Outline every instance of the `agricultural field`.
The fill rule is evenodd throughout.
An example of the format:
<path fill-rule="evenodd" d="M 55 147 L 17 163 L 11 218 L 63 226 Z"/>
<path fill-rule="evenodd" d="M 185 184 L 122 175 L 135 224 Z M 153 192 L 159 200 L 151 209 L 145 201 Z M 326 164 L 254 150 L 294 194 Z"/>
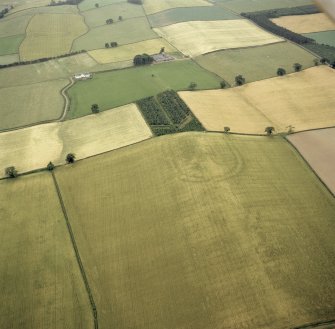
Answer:
<path fill-rule="evenodd" d="M 335 30 L 335 23 L 326 15 L 322 13 L 315 14 L 307 15 L 285 16 L 273 19 L 271 21 L 280 26 L 297 33 L 303 34 L 304 33 L 320 32 L 322 31 Z"/>
<path fill-rule="evenodd" d="M 186 90 L 192 81 L 197 82 L 197 89 L 208 89 L 219 88 L 221 79 L 215 75 L 203 69 L 192 61 L 188 60 L 177 61 L 142 67 L 135 67 L 127 69 L 96 74 L 92 80 L 76 82 L 67 92 L 71 101 L 71 106 L 67 116 L 68 119 L 82 116 L 90 113 L 90 104 L 98 103 L 101 110 L 105 110 L 134 102 L 143 98 L 155 95 L 168 89 L 179 90 Z"/>
<path fill-rule="evenodd" d="M 29 0 L 25 1 L 20 2 L 22 3 L 16 4 L 15 4 L 13 9 L 9 12 L 12 13 L 28 10 L 26 9 L 28 9 L 40 7 L 44 7 L 49 5 L 51 1 L 49 0 Z"/>
<path fill-rule="evenodd" d="M 205 21 L 239 19 L 239 16 L 226 9 L 222 7 L 216 6 L 204 6 L 202 7 L 193 7 L 175 8 L 167 10 L 154 14 L 148 16 L 149 22 L 152 27 L 160 27 L 177 23 L 188 21 Z"/>
<path fill-rule="evenodd" d="M 266 32 L 247 20 L 241 19 L 236 20 L 212 21 L 200 21 L 180 23 L 164 27 L 154 29 L 158 34 L 168 40 L 174 46 L 184 54 L 192 57 L 222 49 L 250 47 L 280 42 L 284 40 Z"/>
<path fill-rule="evenodd" d="M 265 0 L 267 1 L 261 0 L 251 0 L 253 1 L 247 0 L 211 0 L 215 3 L 220 4 L 229 9 L 238 13 L 247 12 L 254 12 L 263 10 L 267 10 L 281 8 L 288 8 L 314 4 L 312 0 Z"/>
<path fill-rule="evenodd" d="M 32 16 L 26 15 L 28 16 L 21 16 L 14 18 L 9 17 L 1 19 L 0 22 L 0 38 L 8 37 L 11 36 L 24 35 L 29 22 L 31 20 Z"/>
<path fill-rule="evenodd" d="M 20 172 L 25 172 L 41 168 L 45 168 L 51 160 L 55 165 L 64 164 L 66 155 L 71 152 L 76 154 L 76 159 L 81 159 L 128 145 L 150 138 L 152 134 L 139 111 L 134 103 L 129 105 L 94 115 L 87 116 L 83 118 L 64 122 L 59 122 L 41 125 L 0 134 L 0 148 L 2 155 L 0 162 L 1 168 L 5 168 L 11 165 L 15 165 L 16 169 Z M 87 106 L 90 110 L 91 103 Z M 4 172 L 0 172 L 3 178 Z"/>
<path fill-rule="evenodd" d="M 329 45 L 333 47 L 335 47 L 335 29 L 332 31 L 324 31 L 324 32 L 308 33 L 303 35 L 306 36 L 306 37 L 314 39 L 317 43 L 322 44 Z"/>
<path fill-rule="evenodd" d="M 86 32 L 87 28 L 82 17 L 76 14 L 66 14 L 62 15 L 58 14 L 43 14 L 34 16 L 28 25 L 26 37 L 20 47 L 20 57 L 23 61 L 55 56 L 65 54 L 70 52 L 73 41 L 78 37 Z"/>
<path fill-rule="evenodd" d="M 17 36 L 12 36 L 8 37 L 0 38 L 0 56 L 7 55 L 15 54 L 18 53 L 18 50 L 21 43 L 25 36 L 23 35 L 15 35 Z"/>
<path fill-rule="evenodd" d="M 290 328 L 326 319 L 333 319 L 335 315 L 334 287 L 335 225 L 334 218 L 335 200 L 310 170 L 294 149 L 282 138 L 252 137 L 207 133 L 188 133 L 162 137 L 60 168 L 55 172 L 68 214 L 96 301 L 100 328 L 128 328 L 151 329 L 176 328 L 248 328 L 267 329 Z"/>
<path fill-rule="evenodd" d="M 286 138 L 294 145 L 315 171 L 317 174 L 329 188 L 335 196 L 335 179 L 334 175 L 335 159 L 335 128 L 328 129 L 325 129 L 303 132 L 291 135 Z"/>
<path fill-rule="evenodd" d="M 18 62 L 19 60 L 19 55 L 17 54 L 12 54 L 8 55 L 4 55 L 0 56 L 0 65 L 10 64 L 11 63 Z"/>
<path fill-rule="evenodd" d="M 158 38 L 158 35 L 151 29 L 147 20 L 145 17 L 140 17 L 127 20 L 113 24 L 105 25 L 92 29 L 87 33 L 74 41 L 72 49 L 74 51 L 79 51 L 83 49 L 88 50 L 92 50 L 96 49 L 105 48 L 105 43 L 114 41 L 121 45 L 129 44 L 155 38 Z"/>
<path fill-rule="evenodd" d="M 19 178 L 14 181 L 6 180 L 0 181 L 0 228 L 1 232 L 0 271 L 0 287 L 1 291 L 0 308 L 0 328 L 27 329 L 34 328 L 38 329 L 47 328 L 61 329 L 66 328 L 75 328 L 90 329 L 94 327 L 88 298 L 71 243 L 64 218 L 50 173 L 41 173 Z"/>
<path fill-rule="evenodd" d="M 206 129 L 214 131 L 223 131 L 225 126 L 230 127 L 232 132 L 263 134 L 266 126 L 274 126 L 277 132 L 287 132 L 289 125 L 295 131 L 326 127 L 335 125 L 335 100 L 332 94 L 332 87 L 335 82 L 335 73 L 331 68 L 324 66 L 319 66 L 297 73 L 251 83 L 241 87 L 224 90 L 219 90 L 192 92 L 179 92 L 180 95 Z"/>
<path fill-rule="evenodd" d="M 292 73 L 294 70 L 293 64 L 297 62 L 301 64 L 303 69 L 305 69 L 315 65 L 314 60 L 316 57 L 302 48 L 289 42 L 279 43 L 256 47 L 218 51 L 196 57 L 195 61 L 204 68 L 219 75 L 232 85 L 235 85 L 235 77 L 240 74 L 244 76 L 247 82 L 252 82 L 273 77 L 277 75 L 277 69 L 280 67 L 285 69 L 287 73 Z"/>
<path fill-rule="evenodd" d="M 122 20 L 130 19 L 131 18 L 145 16 L 142 6 L 131 4 L 126 2 L 124 3 L 120 2 L 112 5 L 100 7 L 93 10 L 85 11 L 81 14 L 85 17 L 85 23 L 91 28 L 99 26 L 106 25 L 106 20 L 112 18 L 115 25 L 118 21 L 119 16 L 122 16 Z"/>
<path fill-rule="evenodd" d="M 152 0 L 145 0 L 143 6 L 145 11 L 147 15 L 153 14 L 159 12 L 173 8 L 182 7 L 188 7 L 205 6 L 209 6 L 213 5 L 204 0 L 166 0 L 162 1 Z"/>
<path fill-rule="evenodd" d="M 161 48 L 165 48 L 165 53 L 177 53 L 178 51 L 168 43 L 165 39 L 161 38 L 155 38 L 157 39 L 148 40 L 117 47 L 115 48 L 102 49 L 90 51 L 89 55 L 95 59 L 98 63 L 103 64 L 114 62 L 118 62 L 128 60 L 132 61 L 135 56 L 142 53 L 153 54 L 158 54 Z"/>
<path fill-rule="evenodd" d="M 64 110 L 64 99 L 60 92 L 69 82 L 67 79 L 61 79 L 57 80 L 40 83 L 3 88 L 0 89 L 0 114 L 1 118 L 0 125 L 0 130 L 24 126 L 24 125 L 35 124 L 43 121 L 54 120 L 60 118 Z"/>
<path fill-rule="evenodd" d="M 118 69 L 131 66 L 133 65 L 133 61 L 127 61 L 102 65 L 97 63 L 92 57 L 85 53 L 76 55 L 52 60 L 45 62 L 38 63 L 30 65 L 24 65 L 2 69 L 0 71 L 0 88 L 4 88 L 12 86 L 23 85 L 48 81 L 52 80 L 68 78 L 73 75 L 80 72 L 95 72 L 114 69 Z"/>
<path fill-rule="evenodd" d="M 82 12 L 89 10 L 96 9 L 95 4 L 98 2 L 95 0 L 84 0 L 78 4 L 78 9 Z M 98 5 L 99 3 L 99 7 L 103 7 L 105 6 L 117 4 L 122 3 L 124 3 L 128 0 L 99 0 Z M 136 6 L 135 4 L 134 6 Z"/>

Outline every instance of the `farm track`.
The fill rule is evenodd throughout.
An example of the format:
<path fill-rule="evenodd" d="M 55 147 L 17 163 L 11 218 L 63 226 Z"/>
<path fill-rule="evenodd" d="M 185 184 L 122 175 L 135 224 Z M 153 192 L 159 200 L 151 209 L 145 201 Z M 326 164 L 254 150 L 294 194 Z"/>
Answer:
<path fill-rule="evenodd" d="M 58 183 L 56 178 L 54 172 L 51 172 L 52 176 L 55 187 L 59 200 L 67 227 L 70 237 L 73 248 L 75 252 L 77 262 L 79 266 L 80 270 L 90 302 L 92 313 L 94 321 L 94 329 L 98 329 L 99 328 L 98 323 L 98 318 L 96 305 L 93 296 L 87 277 L 79 252 L 74 235 L 68 216 L 66 210 Z"/>
<path fill-rule="evenodd" d="M 53 123 L 63 121 L 68 111 L 70 106 L 70 102 L 69 98 L 66 93 L 68 89 L 72 87 L 75 81 L 74 81 L 72 77 L 70 77 L 70 83 L 63 88 L 60 93 L 64 97 L 65 101 L 64 105 L 64 109 L 60 117 L 56 119 L 51 120 L 47 120 L 36 122 L 22 126 L 12 128 L 2 129 L 1 128 L 0 133 L 13 131 L 32 127 L 39 125 Z"/>

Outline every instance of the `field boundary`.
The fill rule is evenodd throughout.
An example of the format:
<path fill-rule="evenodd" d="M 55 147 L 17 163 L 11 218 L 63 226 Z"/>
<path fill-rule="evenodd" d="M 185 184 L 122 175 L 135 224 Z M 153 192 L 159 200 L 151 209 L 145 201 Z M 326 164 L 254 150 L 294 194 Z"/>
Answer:
<path fill-rule="evenodd" d="M 312 323 L 303 325 L 303 326 L 294 327 L 291 329 L 311 329 L 335 324 L 335 319 L 333 320 L 325 321 Z"/>
<path fill-rule="evenodd" d="M 98 329 L 98 321 L 97 310 L 96 306 L 91 289 L 89 285 L 85 270 L 83 265 L 82 262 L 76 242 L 72 228 L 67 214 L 65 206 L 57 180 L 53 171 L 52 171 L 51 175 L 52 175 L 53 180 L 56 191 L 62 210 L 67 227 L 75 254 L 77 262 L 79 266 L 83 281 L 84 281 L 85 286 L 89 299 L 92 311 L 92 313 L 94 321 L 94 329 Z"/>

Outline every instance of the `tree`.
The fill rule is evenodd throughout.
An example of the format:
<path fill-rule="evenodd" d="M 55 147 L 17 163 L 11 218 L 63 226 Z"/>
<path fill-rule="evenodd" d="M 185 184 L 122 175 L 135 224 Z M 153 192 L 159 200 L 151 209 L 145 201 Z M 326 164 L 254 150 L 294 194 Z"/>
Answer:
<path fill-rule="evenodd" d="M 267 127 L 266 126 L 265 131 L 267 134 L 268 135 L 270 136 L 270 134 L 271 136 L 274 131 L 275 130 L 274 127 Z"/>
<path fill-rule="evenodd" d="M 162 47 L 160 50 L 159 54 L 163 54 L 165 51 L 165 47 Z"/>
<path fill-rule="evenodd" d="M 286 75 L 286 70 L 283 68 L 278 68 L 277 70 L 277 74 L 278 76 L 282 76 Z"/>
<path fill-rule="evenodd" d="M 51 161 L 50 161 L 47 166 L 47 170 L 51 171 L 54 170 L 55 166 Z"/>
<path fill-rule="evenodd" d="M 230 131 L 230 127 L 226 127 L 228 126 L 224 127 L 224 131 L 225 133 L 229 133 Z"/>
<path fill-rule="evenodd" d="M 122 21 L 123 19 L 122 15 L 121 17 L 120 15 L 118 18 L 119 21 Z"/>
<path fill-rule="evenodd" d="M 316 57 L 313 61 L 315 66 L 318 66 L 319 65 L 319 61 Z"/>
<path fill-rule="evenodd" d="M 110 47 L 109 43 L 105 43 L 105 48 L 109 48 Z"/>
<path fill-rule="evenodd" d="M 221 90 L 222 88 L 223 90 L 226 86 L 226 82 L 222 80 L 220 83 Z"/>
<path fill-rule="evenodd" d="M 18 173 L 15 167 L 13 166 L 9 166 L 11 167 L 7 167 L 5 170 L 6 177 L 7 176 L 11 178 L 14 178 L 18 176 Z"/>
<path fill-rule="evenodd" d="M 97 3 L 95 3 L 95 7 L 98 8 L 99 8 L 99 4 Z"/>
<path fill-rule="evenodd" d="M 113 48 L 118 46 L 118 43 L 116 42 L 112 42 L 111 41 L 110 46 Z"/>
<path fill-rule="evenodd" d="M 133 62 L 135 66 L 141 65 L 150 64 L 152 63 L 154 59 L 150 55 L 146 54 L 141 54 L 143 55 L 136 55 L 133 60 Z"/>
<path fill-rule="evenodd" d="M 100 110 L 98 104 L 93 104 L 92 103 L 91 108 L 92 113 L 96 113 L 95 114 L 100 112 Z"/>
<path fill-rule="evenodd" d="M 322 59 L 321 57 L 320 63 L 322 64 L 326 64 L 328 61 L 328 59 L 323 57 Z"/>
<path fill-rule="evenodd" d="M 111 18 L 110 18 L 106 20 L 106 24 L 111 24 L 115 21 Z"/>
<path fill-rule="evenodd" d="M 302 65 L 300 63 L 296 63 L 293 65 L 295 72 L 297 72 L 301 71 Z"/>
<path fill-rule="evenodd" d="M 188 90 L 194 91 L 192 90 L 196 90 L 194 89 L 198 86 L 197 85 L 195 82 L 191 82 L 188 88 L 190 89 Z"/>
<path fill-rule="evenodd" d="M 68 153 L 66 157 L 66 161 L 68 164 L 76 162 L 75 161 L 75 154 L 71 153 Z"/>
<path fill-rule="evenodd" d="M 237 86 L 240 86 L 244 84 L 245 82 L 245 78 L 241 75 L 239 75 L 235 77 L 235 82 Z"/>

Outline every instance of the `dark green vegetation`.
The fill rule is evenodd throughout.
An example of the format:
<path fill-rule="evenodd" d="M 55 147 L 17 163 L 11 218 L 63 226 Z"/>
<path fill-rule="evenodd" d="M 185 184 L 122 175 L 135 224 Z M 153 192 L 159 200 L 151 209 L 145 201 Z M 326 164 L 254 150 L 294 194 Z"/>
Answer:
<path fill-rule="evenodd" d="M 232 19 L 238 19 L 239 16 L 226 9 L 222 7 L 216 6 L 206 6 L 202 7 L 195 7 L 175 8 L 156 13 L 148 16 L 149 21 L 152 27 L 160 27 L 186 21 L 204 21 Z"/>
<path fill-rule="evenodd" d="M 329 45 L 330 46 L 335 47 L 335 31 L 322 31 L 324 32 L 319 32 L 303 34 L 305 36 L 309 38 L 313 39 L 319 44 Z"/>
<path fill-rule="evenodd" d="M 24 35 L 18 35 L 14 36 L 11 36 L 3 38 L 0 38 L 0 56 L 5 55 L 13 54 L 18 53 L 18 50 L 21 43 L 24 38 Z"/>
<path fill-rule="evenodd" d="M 144 54 L 140 55 L 136 55 L 133 60 L 133 64 L 136 66 L 143 65 L 151 64 L 154 60 L 153 57 L 147 54 Z"/>
<path fill-rule="evenodd" d="M 314 66 L 314 62 L 315 56 L 302 48 L 290 42 L 284 42 L 275 44 L 239 49 L 224 50 L 200 56 L 195 59 L 197 63 L 206 69 L 219 75 L 233 86 L 235 76 L 241 74 L 250 82 L 266 79 L 276 76 L 278 67 L 284 68 L 288 74 L 294 72 L 293 65 L 296 62 L 302 63 L 304 69 Z"/>
<path fill-rule="evenodd" d="M 197 89 L 212 89 L 219 88 L 221 79 L 217 76 L 205 70 L 192 61 L 188 60 L 183 60 L 152 65 L 136 67 L 117 71 L 113 71 L 95 74 L 94 78 L 88 81 L 79 81 L 67 91 L 71 101 L 71 106 L 66 118 L 73 118 L 83 116 L 91 113 L 90 108 L 90 104 L 98 103 L 101 111 L 109 109 L 136 101 L 140 99 L 155 95 L 167 89 L 180 90 L 186 90 L 191 81 L 197 82 Z"/>
<path fill-rule="evenodd" d="M 194 116 L 188 107 L 175 91 L 169 90 L 159 94 L 155 97 L 149 97 L 138 101 L 137 103 L 147 122 L 156 136 L 187 131 L 203 131 L 204 129 L 198 120 Z"/>

